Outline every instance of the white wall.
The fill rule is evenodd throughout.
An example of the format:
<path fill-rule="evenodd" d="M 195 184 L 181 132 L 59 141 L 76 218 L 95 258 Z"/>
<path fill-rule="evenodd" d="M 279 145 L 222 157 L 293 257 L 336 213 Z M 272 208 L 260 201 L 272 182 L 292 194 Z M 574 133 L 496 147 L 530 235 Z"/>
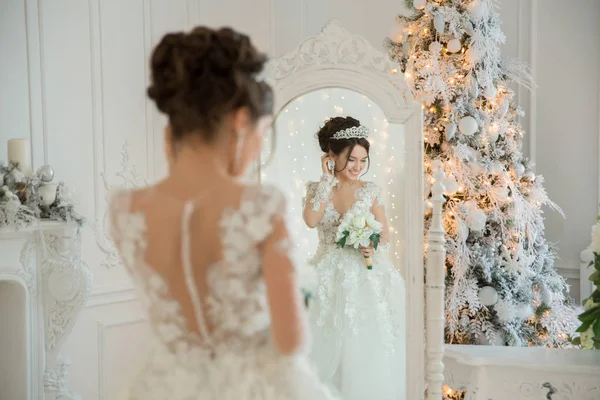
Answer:
<path fill-rule="evenodd" d="M 100 173 L 105 172 L 110 184 L 117 183 L 123 145 L 128 142 L 130 161 L 141 177 L 153 181 L 165 171 L 161 151 L 163 122 L 143 95 L 148 82 L 146 65 L 150 50 L 164 32 L 204 24 L 215 26 L 228 24 L 251 34 L 258 46 L 276 56 L 288 51 L 302 38 L 316 33 L 331 18 L 339 19 L 350 31 L 364 36 L 377 46 L 386 35 L 403 2 L 399 0 L 364 1 L 360 0 L 141 0 L 136 2 L 119 0 L 0 0 L 0 159 L 4 159 L 7 139 L 18 137 L 31 138 L 35 167 L 48 163 L 54 166 L 58 178 L 67 182 L 75 191 L 83 212 L 89 220 L 102 222 L 105 209 L 105 190 Z M 539 90 L 532 99 L 525 90 L 520 93 L 521 104 L 530 117 L 524 120 L 528 133 L 527 149 L 536 157 L 539 172 L 545 175 L 550 196 L 567 212 L 568 220 L 560 220 L 554 215 L 548 215 L 548 237 L 560 244 L 562 260 L 557 264 L 567 269 L 578 265 L 578 252 L 587 245 L 588 230 L 595 217 L 598 198 L 598 85 L 600 65 L 600 3 L 596 0 L 579 0 L 573 3 L 562 0 L 504 0 L 502 14 L 508 39 L 505 53 L 534 63 Z M 118 365 L 128 360 L 142 344 L 145 323 L 127 277 L 119 267 L 108 269 L 101 265 L 112 261 L 98 246 L 106 244 L 88 229 L 84 244 L 85 257 L 95 275 L 93 295 L 74 330 L 66 352 L 73 362 L 70 375 L 71 387 L 86 399 L 110 399 L 123 371 Z M 135 345 L 125 345 L 130 338 Z"/>
<path fill-rule="evenodd" d="M 536 172 L 544 175 L 546 188 L 551 199 L 561 207 L 566 215 L 566 219 L 551 211 L 546 212 L 546 237 L 558 245 L 560 259 L 555 263 L 563 276 L 570 278 L 572 293 L 577 299 L 579 295 L 578 277 L 579 253 L 589 244 L 590 230 L 598 213 L 599 193 L 598 156 L 600 129 L 600 2 L 596 0 L 579 0 L 575 2 L 567 2 L 560 0 L 502 0 L 500 11 L 507 40 L 503 54 L 518 58 L 530 64 L 537 84 L 537 90 L 533 95 L 525 90 L 519 90 L 519 103 L 526 113 L 523 123 L 526 131 L 524 151 L 537 163 Z"/>

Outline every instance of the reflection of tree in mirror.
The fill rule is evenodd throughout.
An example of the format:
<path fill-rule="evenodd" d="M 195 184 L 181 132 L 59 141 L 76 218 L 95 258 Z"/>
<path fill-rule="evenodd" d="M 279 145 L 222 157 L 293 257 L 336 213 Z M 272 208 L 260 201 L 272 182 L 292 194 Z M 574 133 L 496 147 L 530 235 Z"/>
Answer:
<path fill-rule="evenodd" d="M 388 44 L 391 58 L 400 64 L 407 83 L 425 111 L 425 198 L 429 197 L 432 183 L 431 166 L 434 161 L 441 160 L 447 178 L 444 182 L 447 200 L 444 209 L 444 225 L 448 235 L 446 310 L 446 339 L 447 343 L 561 347 L 569 345 L 569 336 L 575 328 L 575 314 L 566 295 L 569 287 L 554 267 L 556 251 L 544 236 L 542 205 L 558 210 L 545 191 L 542 177 L 534 174 L 532 164 L 521 152 L 524 131 L 518 120 L 522 113 L 512 102 L 514 94 L 508 85 L 510 81 L 531 86 L 529 72 L 520 62 L 501 59 L 500 46 L 505 39 L 493 0 L 421 0 L 414 2 L 415 14 L 400 18 Z M 426 217 L 426 227 L 431 220 L 430 213 Z"/>

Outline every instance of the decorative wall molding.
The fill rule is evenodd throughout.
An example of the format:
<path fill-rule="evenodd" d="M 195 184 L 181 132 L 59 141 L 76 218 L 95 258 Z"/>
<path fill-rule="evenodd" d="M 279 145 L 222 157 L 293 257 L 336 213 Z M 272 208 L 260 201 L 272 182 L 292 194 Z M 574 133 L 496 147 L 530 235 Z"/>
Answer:
<path fill-rule="evenodd" d="M 108 399 L 106 391 L 106 369 L 111 367 L 107 365 L 105 358 L 106 346 L 106 332 L 109 330 L 128 325 L 141 323 L 145 323 L 148 321 L 143 317 L 139 317 L 135 318 L 131 318 L 122 320 L 117 320 L 109 322 L 97 321 L 97 345 L 98 353 L 97 357 L 98 385 L 98 399 L 103 400 Z"/>
<path fill-rule="evenodd" d="M 103 105 L 104 99 L 102 87 L 103 77 L 102 48 L 100 4 L 100 0 L 89 0 L 88 6 L 89 10 L 90 55 L 91 81 L 92 123 L 93 149 L 94 193 L 94 218 L 99 219 L 101 199 L 99 178 L 105 170 L 106 165 L 104 121 L 104 109 Z"/>
<path fill-rule="evenodd" d="M 580 267 L 578 266 L 570 265 L 567 265 L 563 266 L 557 266 L 556 268 L 559 274 L 566 279 L 579 280 L 580 278 Z"/>
<path fill-rule="evenodd" d="M 85 306 L 85 308 L 89 308 L 126 302 L 137 301 L 138 299 L 136 291 L 131 282 L 123 282 L 115 285 L 109 285 L 102 287 L 97 287 L 93 289 Z"/>
<path fill-rule="evenodd" d="M 44 82 L 44 67 L 42 53 L 42 39 L 40 7 L 39 0 L 24 0 L 27 48 L 28 85 L 29 95 L 30 135 L 32 150 L 32 161 L 34 165 L 45 165 L 47 158 L 46 143 L 45 96 L 44 91 L 45 87 Z"/>
<path fill-rule="evenodd" d="M 539 29 L 538 24 L 538 0 L 528 0 L 531 6 L 530 17 L 530 64 L 532 76 L 534 84 L 530 93 L 529 126 L 529 156 L 535 169 L 535 164 L 537 152 L 536 150 L 537 138 L 537 92 L 536 88 L 537 80 L 537 69 L 538 47 L 538 33 Z"/>

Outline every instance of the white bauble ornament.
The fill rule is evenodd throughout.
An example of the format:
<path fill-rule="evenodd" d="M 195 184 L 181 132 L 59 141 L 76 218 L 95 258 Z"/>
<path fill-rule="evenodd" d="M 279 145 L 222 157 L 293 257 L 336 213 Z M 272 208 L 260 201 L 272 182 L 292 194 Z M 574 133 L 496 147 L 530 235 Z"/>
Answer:
<path fill-rule="evenodd" d="M 470 136 L 472 135 L 477 131 L 478 127 L 477 121 L 471 116 L 465 116 L 459 120 L 459 124 L 458 126 L 461 133 L 462 134 L 466 136 Z"/>
<path fill-rule="evenodd" d="M 478 208 L 473 208 L 468 211 L 466 221 L 468 226 L 470 230 L 478 232 L 482 232 L 485 228 L 486 222 L 487 217 L 484 211 Z"/>
<path fill-rule="evenodd" d="M 520 178 L 523 174 L 525 171 L 525 167 L 520 163 L 516 163 L 514 166 L 515 172 L 517 176 L 518 177 Z"/>
<path fill-rule="evenodd" d="M 421 10 L 425 8 L 426 6 L 427 1 L 425 0 L 413 0 L 413 5 L 416 9 Z"/>
<path fill-rule="evenodd" d="M 496 289 L 490 286 L 484 286 L 479 290 L 478 295 L 479 298 L 482 304 L 486 306 L 491 306 L 495 304 L 498 300 L 499 297 L 497 292 Z"/>
<path fill-rule="evenodd" d="M 442 181 L 444 188 L 444 194 L 447 196 L 451 196 L 455 194 L 458 190 L 459 186 L 458 183 L 454 177 L 449 176 L 445 178 L 443 182 Z"/>
<path fill-rule="evenodd" d="M 486 171 L 486 169 L 484 165 L 480 163 L 473 161 L 468 164 L 471 170 L 475 175 L 479 175 L 485 173 Z"/>
<path fill-rule="evenodd" d="M 447 44 L 447 48 L 449 52 L 454 53 L 455 53 L 459 52 L 461 48 L 461 44 L 460 40 L 455 38 L 456 39 L 451 39 Z"/>
<path fill-rule="evenodd" d="M 389 38 L 394 42 L 397 43 L 401 43 L 403 40 L 404 35 L 403 26 L 398 23 L 397 23 L 392 26 L 392 27 L 389 34 Z"/>
<path fill-rule="evenodd" d="M 488 141 L 491 145 L 492 144 L 496 143 L 497 139 L 498 139 L 499 135 L 498 129 L 492 128 L 490 129 L 488 129 L 487 134 Z"/>
<path fill-rule="evenodd" d="M 496 97 L 497 93 L 497 88 L 493 85 L 488 85 L 490 86 L 486 87 L 483 93 L 484 96 L 489 100 L 490 100 Z"/>
<path fill-rule="evenodd" d="M 453 122 L 451 121 L 444 125 L 445 130 L 444 133 L 446 140 L 450 140 L 455 136 L 456 128 L 456 124 Z"/>
<path fill-rule="evenodd" d="M 530 304 L 523 304 L 517 308 L 517 310 L 516 315 L 518 319 L 525 320 L 530 318 L 533 316 L 534 312 Z"/>
<path fill-rule="evenodd" d="M 444 17 L 443 15 L 438 13 L 439 14 L 436 14 L 433 20 L 434 27 L 439 34 L 443 34 L 445 29 L 445 22 Z"/>
<path fill-rule="evenodd" d="M 509 198 L 509 192 L 507 187 L 503 186 L 494 186 L 491 191 L 495 198 L 500 201 L 503 202 L 507 201 Z"/>
<path fill-rule="evenodd" d="M 465 21 L 464 26 L 465 32 L 470 36 L 472 36 L 474 33 L 474 28 L 473 24 L 469 21 Z"/>
<path fill-rule="evenodd" d="M 495 162 L 491 165 L 490 172 L 494 174 L 499 174 L 503 172 L 504 172 L 504 166 L 499 162 Z"/>
<path fill-rule="evenodd" d="M 431 43 L 430 44 L 428 48 L 431 53 L 435 55 L 439 54 L 441 52 L 442 46 L 439 42 L 435 41 Z"/>
<path fill-rule="evenodd" d="M 526 171 L 521 178 L 526 179 L 532 182 L 535 181 L 535 174 L 531 171 Z"/>
<path fill-rule="evenodd" d="M 38 188 L 38 195 L 42 204 L 46 206 L 50 206 L 55 202 L 57 193 L 57 185 L 50 183 L 42 185 Z"/>
<path fill-rule="evenodd" d="M 478 62 L 480 58 L 476 50 L 472 48 L 469 48 L 465 53 L 465 58 L 469 63 L 474 64 Z"/>
<path fill-rule="evenodd" d="M 477 21 L 481 19 L 484 15 L 485 9 L 484 7 L 479 0 L 475 0 L 467 6 L 467 10 L 473 19 L 473 20 Z"/>
<path fill-rule="evenodd" d="M 49 165 L 44 165 L 38 169 L 36 173 L 37 177 L 43 182 L 48 183 L 52 181 L 54 177 L 54 172 L 53 168 Z"/>

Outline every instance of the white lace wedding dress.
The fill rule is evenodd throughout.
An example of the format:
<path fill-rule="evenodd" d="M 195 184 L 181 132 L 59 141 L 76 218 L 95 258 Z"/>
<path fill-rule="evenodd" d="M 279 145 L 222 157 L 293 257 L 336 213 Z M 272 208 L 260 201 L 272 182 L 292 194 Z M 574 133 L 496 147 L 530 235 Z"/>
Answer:
<path fill-rule="evenodd" d="M 160 400 L 329 400 L 334 398 L 326 387 L 320 383 L 305 354 L 281 355 L 274 347 L 271 337 L 271 323 L 262 273 L 260 246 L 272 230 L 272 221 L 275 214 L 281 212 L 282 196 L 276 190 L 260 187 L 247 187 L 238 208 L 224 208 L 215 232 L 222 247 L 222 259 L 206 267 L 205 288 L 198 288 L 194 281 L 191 250 L 205 251 L 204 244 L 190 237 L 190 219 L 195 207 L 191 200 L 181 211 L 181 255 L 185 284 L 196 318 L 192 320 L 183 316 L 181 302 L 176 300 L 167 280 L 145 261 L 147 250 L 147 220 L 144 212 L 131 212 L 131 196 L 129 191 L 116 191 L 111 202 L 112 232 L 125 265 L 133 278 L 153 329 L 152 350 L 147 355 L 129 383 L 121 399 Z"/>
<path fill-rule="evenodd" d="M 318 205 L 320 201 L 325 202 L 324 216 L 318 225 L 319 245 L 311 263 L 316 266 L 319 284 L 310 303 L 310 318 L 313 340 L 312 357 L 316 364 L 322 380 L 330 385 L 345 400 L 405 400 L 406 353 L 405 348 L 405 286 L 402 277 L 393 266 L 389 257 L 389 244 L 380 246 L 372 258 L 373 270 L 366 269 L 362 253 L 352 248 L 338 248 L 335 242 L 336 232 L 343 216 L 334 208 L 330 195 L 319 199 L 318 182 L 308 184 L 304 207 L 311 200 Z M 367 182 L 355 193 L 356 201 L 350 210 L 369 212 L 375 202 L 382 206 L 379 186 L 373 183 Z"/>

